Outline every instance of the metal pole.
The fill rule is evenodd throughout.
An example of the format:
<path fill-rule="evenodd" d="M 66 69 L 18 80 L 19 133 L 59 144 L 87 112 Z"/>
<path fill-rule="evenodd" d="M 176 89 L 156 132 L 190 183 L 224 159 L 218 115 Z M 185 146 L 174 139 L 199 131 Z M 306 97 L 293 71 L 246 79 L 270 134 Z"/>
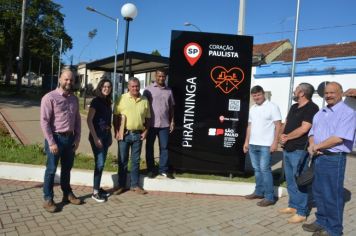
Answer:
<path fill-rule="evenodd" d="M 58 64 L 59 62 L 58 69 L 58 77 L 57 86 L 59 83 L 59 81 L 61 69 L 61 58 L 63 43 L 63 39 L 60 39 L 60 43 L 59 54 L 59 59 L 57 60 L 59 60 Z"/>
<path fill-rule="evenodd" d="M 300 0 L 297 0 L 297 8 L 296 17 L 295 28 L 294 41 L 293 50 L 292 67 L 291 76 L 289 92 L 288 109 L 289 110 L 291 106 L 292 103 L 293 91 L 294 82 L 295 70 L 296 52 L 297 48 L 298 32 L 299 18 Z"/>
<path fill-rule="evenodd" d="M 296 52 L 297 46 L 298 32 L 299 16 L 299 12 L 300 0 L 297 0 L 297 7 L 296 18 L 295 27 L 294 42 L 293 49 L 292 68 L 290 84 L 289 92 L 288 107 L 288 112 L 291 106 L 293 94 L 294 78 L 295 70 Z M 282 166 L 280 178 L 280 183 L 282 183 L 285 178 L 284 160 L 282 158 Z"/>
<path fill-rule="evenodd" d="M 238 29 L 238 33 L 236 34 L 240 35 L 244 35 L 245 33 L 245 5 L 246 7 L 245 3 L 245 0 L 240 0 L 239 13 Z"/>
<path fill-rule="evenodd" d="M 86 104 L 87 90 L 87 68 L 85 68 L 85 74 L 84 81 L 85 79 L 84 90 L 84 95 L 83 98 L 84 96 L 83 107 L 84 111 L 86 108 Z"/>
<path fill-rule="evenodd" d="M 118 36 L 119 24 L 119 20 L 120 19 L 116 18 L 116 33 L 115 50 L 114 68 L 113 86 L 113 92 L 112 97 L 113 95 L 112 101 L 115 102 L 117 91 L 117 61 L 118 43 Z"/>
<path fill-rule="evenodd" d="M 24 42 L 25 24 L 25 20 L 26 4 L 26 0 L 23 0 L 22 8 L 22 12 L 21 29 L 20 39 L 19 52 L 19 56 L 17 72 L 17 93 L 20 93 L 21 87 L 21 83 L 23 67 L 23 54 Z"/>
<path fill-rule="evenodd" d="M 124 92 L 125 75 L 126 73 L 126 62 L 127 52 L 128 42 L 129 26 L 129 21 L 130 21 L 129 19 L 125 19 L 126 21 L 126 27 L 125 40 L 124 53 L 123 66 L 123 70 L 122 83 L 121 94 L 125 93 Z"/>
<path fill-rule="evenodd" d="M 52 55 L 51 59 L 52 57 L 51 64 L 51 79 L 50 90 L 54 89 L 53 88 L 53 78 L 54 74 L 53 76 L 54 72 L 54 54 L 52 54 Z"/>

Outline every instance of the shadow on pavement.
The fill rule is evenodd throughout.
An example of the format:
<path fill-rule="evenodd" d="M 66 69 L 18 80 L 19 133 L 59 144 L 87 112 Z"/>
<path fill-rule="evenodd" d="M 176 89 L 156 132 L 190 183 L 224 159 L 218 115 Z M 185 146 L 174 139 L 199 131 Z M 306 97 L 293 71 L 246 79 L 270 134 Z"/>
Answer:
<path fill-rule="evenodd" d="M 15 193 L 25 191 L 31 189 L 37 188 L 41 188 L 43 187 L 43 183 L 38 183 L 40 184 L 37 184 L 33 186 L 27 188 L 19 189 L 12 191 L 4 192 L 0 192 L 0 196 L 3 195 Z"/>

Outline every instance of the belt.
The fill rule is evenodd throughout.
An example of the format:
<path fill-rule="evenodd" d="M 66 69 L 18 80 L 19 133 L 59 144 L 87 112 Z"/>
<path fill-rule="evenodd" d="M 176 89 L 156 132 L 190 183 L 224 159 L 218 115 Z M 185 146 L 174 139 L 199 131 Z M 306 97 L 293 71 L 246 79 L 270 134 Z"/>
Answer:
<path fill-rule="evenodd" d="M 333 152 L 326 150 L 322 150 L 320 151 L 324 154 L 321 155 L 331 156 L 340 155 L 345 155 L 348 153 L 344 152 Z"/>
<path fill-rule="evenodd" d="M 54 134 L 61 136 L 69 136 L 74 135 L 74 132 L 72 131 L 68 131 L 64 132 L 54 132 Z"/>
<path fill-rule="evenodd" d="M 126 130 L 126 133 L 129 134 L 140 134 L 144 131 L 142 130 Z"/>

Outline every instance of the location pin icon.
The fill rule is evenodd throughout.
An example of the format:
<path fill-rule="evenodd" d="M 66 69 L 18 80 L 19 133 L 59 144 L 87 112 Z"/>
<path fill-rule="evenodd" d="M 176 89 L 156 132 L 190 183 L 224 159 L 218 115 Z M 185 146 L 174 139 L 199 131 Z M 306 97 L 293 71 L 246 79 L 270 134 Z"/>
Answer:
<path fill-rule="evenodd" d="M 196 43 L 192 42 L 190 43 L 188 43 L 184 48 L 184 53 L 185 57 L 191 66 L 193 66 L 200 58 L 202 54 L 202 49 L 200 45 Z"/>

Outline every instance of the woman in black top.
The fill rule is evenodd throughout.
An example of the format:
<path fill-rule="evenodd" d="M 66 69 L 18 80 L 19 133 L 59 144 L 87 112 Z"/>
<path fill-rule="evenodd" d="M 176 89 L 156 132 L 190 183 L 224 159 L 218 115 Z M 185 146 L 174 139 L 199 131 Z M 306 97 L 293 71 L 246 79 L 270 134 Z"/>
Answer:
<path fill-rule="evenodd" d="M 94 181 L 92 198 L 98 202 L 104 202 L 109 195 L 106 191 L 100 188 L 100 184 L 109 146 L 112 144 L 111 123 L 112 111 L 111 107 L 112 101 L 112 82 L 107 79 L 102 79 L 99 83 L 96 89 L 96 96 L 91 102 L 87 118 L 87 122 L 90 132 L 89 139 L 93 152 L 95 158 Z"/>

